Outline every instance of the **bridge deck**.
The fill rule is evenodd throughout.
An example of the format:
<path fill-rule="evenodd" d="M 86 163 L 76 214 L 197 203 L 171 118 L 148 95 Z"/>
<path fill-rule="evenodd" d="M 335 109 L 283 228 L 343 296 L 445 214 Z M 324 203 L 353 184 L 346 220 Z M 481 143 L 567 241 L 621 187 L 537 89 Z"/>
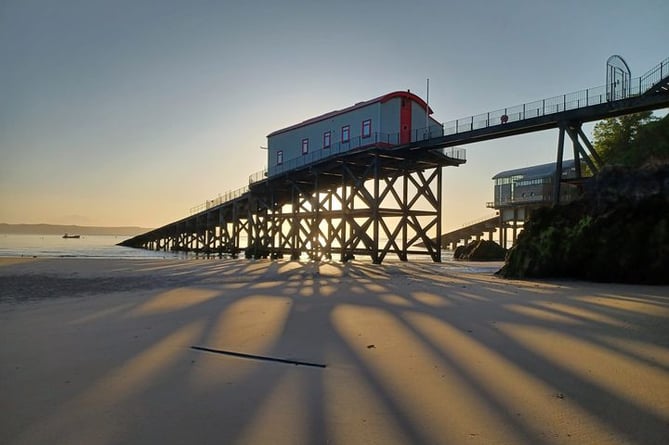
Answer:
<path fill-rule="evenodd" d="M 411 144 L 411 148 L 424 150 L 462 145 L 488 140 L 556 128 L 563 122 L 575 122 L 584 123 L 644 111 L 654 110 L 669 107 L 669 57 L 640 77 L 630 83 L 635 86 L 614 101 L 607 97 L 606 85 L 498 110 L 452 121 L 443 124 L 444 135 L 439 137 L 425 137 L 420 141 Z"/>
<path fill-rule="evenodd" d="M 500 219 L 499 216 L 492 216 L 492 217 L 479 221 L 475 222 L 454 230 L 442 235 L 441 240 L 442 246 L 456 245 L 461 241 L 469 239 L 473 237 L 482 236 L 486 233 L 494 232 L 498 228 Z"/>

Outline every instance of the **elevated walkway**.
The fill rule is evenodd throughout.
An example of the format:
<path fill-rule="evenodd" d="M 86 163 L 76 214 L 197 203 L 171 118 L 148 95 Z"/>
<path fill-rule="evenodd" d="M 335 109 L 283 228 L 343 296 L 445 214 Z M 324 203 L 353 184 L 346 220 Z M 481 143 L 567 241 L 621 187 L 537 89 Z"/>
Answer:
<path fill-rule="evenodd" d="M 669 107 L 669 58 L 666 58 L 643 75 L 630 81 L 630 87 L 620 99 L 609 100 L 606 85 L 601 86 L 497 110 L 444 123 L 444 136 L 432 137 L 425 129 L 418 130 L 414 138 L 422 140 L 411 144 L 412 149 L 423 150 L 464 145 L 477 142 L 557 128 L 566 122 L 574 122 L 585 123 L 642 111 L 654 110 Z"/>
<path fill-rule="evenodd" d="M 451 231 L 441 236 L 441 246 L 455 248 L 461 241 L 466 243 L 473 238 L 479 239 L 487 233 L 491 240 L 494 232 L 498 229 L 499 223 L 499 216 L 489 216 L 466 224 L 462 227 Z"/>

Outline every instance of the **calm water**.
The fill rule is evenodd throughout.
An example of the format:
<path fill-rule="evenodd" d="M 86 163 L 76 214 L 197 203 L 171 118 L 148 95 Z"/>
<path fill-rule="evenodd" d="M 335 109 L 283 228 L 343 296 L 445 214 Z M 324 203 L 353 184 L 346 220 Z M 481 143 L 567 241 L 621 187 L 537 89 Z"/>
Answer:
<path fill-rule="evenodd" d="M 63 239 L 61 235 L 26 235 L 0 234 L 0 257 L 64 257 L 99 258 L 193 258 L 192 254 L 155 251 L 116 246 L 116 244 L 130 237 L 118 236 L 83 236 L 79 239 Z M 501 267 L 501 263 L 476 263 L 453 261 L 453 252 L 444 250 L 442 254 L 443 267 L 449 270 L 478 273 L 493 273 Z M 409 260 L 431 262 L 426 256 L 418 256 Z M 389 255 L 385 262 L 397 261 L 393 255 Z M 362 257 L 357 260 L 368 261 L 368 257 Z M 308 261 L 306 254 L 300 260 Z"/>
<path fill-rule="evenodd" d="M 83 235 L 78 239 L 64 239 L 59 235 L 28 235 L 0 234 L 0 257 L 34 256 L 41 257 L 79 257 L 102 258 L 179 258 L 178 254 L 167 252 L 159 252 L 117 246 L 115 245 L 130 237 L 121 236 L 109 236 Z"/>

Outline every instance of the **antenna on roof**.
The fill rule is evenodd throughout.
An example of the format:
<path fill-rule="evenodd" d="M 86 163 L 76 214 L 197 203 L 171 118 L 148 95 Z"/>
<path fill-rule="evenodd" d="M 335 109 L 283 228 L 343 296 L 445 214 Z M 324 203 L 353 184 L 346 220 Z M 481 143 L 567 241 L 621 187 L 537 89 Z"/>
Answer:
<path fill-rule="evenodd" d="M 426 110 L 425 114 L 426 118 L 426 132 L 428 136 L 429 139 L 429 132 L 430 134 L 429 125 L 429 78 L 427 78 L 426 100 Z"/>

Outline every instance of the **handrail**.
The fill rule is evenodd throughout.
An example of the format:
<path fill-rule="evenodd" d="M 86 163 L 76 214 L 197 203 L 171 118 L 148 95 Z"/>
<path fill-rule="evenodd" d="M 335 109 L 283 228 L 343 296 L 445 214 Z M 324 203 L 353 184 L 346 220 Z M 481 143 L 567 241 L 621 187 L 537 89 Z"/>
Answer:
<path fill-rule="evenodd" d="M 195 206 L 191 207 L 189 210 L 190 215 L 196 214 L 227 202 L 237 198 L 250 190 L 248 186 L 244 186 L 244 187 L 218 195 L 218 197 Z M 450 147 L 441 149 L 441 152 L 445 155 L 451 158 L 462 160 L 466 160 L 466 150 L 458 147 Z M 267 177 L 267 169 L 263 169 L 249 176 L 249 186 L 254 184 L 263 180 Z M 335 150 L 337 155 L 342 152 Z M 331 153 L 328 157 L 333 155 Z"/>
<path fill-rule="evenodd" d="M 349 141 L 336 143 L 327 148 L 319 149 L 297 157 L 286 160 L 281 164 L 272 167 L 272 175 L 276 175 L 302 167 L 310 165 L 320 161 L 335 157 L 342 153 L 374 146 L 391 148 L 400 145 L 400 133 L 384 133 L 376 132 L 367 137 L 353 137 Z M 424 128 L 414 129 L 412 133 L 412 142 L 421 141 L 443 136 L 443 128 L 439 125 L 433 125 L 428 128 Z M 466 149 L 457 149 L 449 151 L 443 151 L 444 155 L 460 160 L 466 160 Z"/>
<path fill-rule="evenodd" d="M 248 185 L 243 187 L 229 191 L 223 194 L 220 194 L 215 198 L 211 200 L 208 200 L 203 203 L 196 206 L 190 208 L 190 215 L 196 214 L 233 200 L 238 198 L 249 191 Z"/>
<path fill-rule="evenodd" d="M 659 76 L 656 77 L 658 79 L 652 83 L 651 87 L 656 84 L 669 74 L 669 57 L 657 65 L 649 70 L 643 75 L 640 78 L 640 83 L 648 83 L 648 79 L 654 79 L 659 71 Z"/>
<path fill-rule="evenodd" d="M 496 217 L 499 215 L 490 215 L 485 217 L 484 217 L 462 224 L 461 228 L 464 228 L 478 224 Z"/>
<path fill-rule="evenodd" d="M 464 160 L 466 160 L 466 149 L 461 148 L 456 146 L 451 146 L 453 147 L 446 147 L 441 149 L 441 152 L 446 156 L 453 159 Z"/>
<path fill-rule="evenodd" d="M 254 173 L 249 176 L 249 185 L 259 182 L 263 180 L 267 177 L 267 170 L 266 168 Z"/>
<path fill-rule="evenodd" d="M 505 108 L 481 114 L 458 119 L 443 123 L 444 135 L 457 134 L 523 120 L 591 106 L 642 95 L 651 89 L 662 80 L 669 76 L 669 57 L 642 76 L 633 80 L 628 91 L 622 97 L 616 96 L 610 101 L 606 93 L 606 85 L 587 89 L 549 98 Z"/>
<path fill-rule="evenodd" d="M 506 124 L 600 104 L 642 95 L 669 76 L 669 56 L 643 75 L 630 81 L 630 90 L 624 92 L 622 97 L 616 96 L 612 98 L 607 96 L 607 85 L 599 86 L 566 94 L 454 120 L 440 124 L 412 130 L 412 142 L 428 141 L 434 138 L 462 133 Z M 399 146 L 400 134 L 374 133 L 371 137 L 358 137 L 344 143 L 333 144 L 330 148 L 318 150 L 302 156 L 288 160 L 273 168 L 273 174 L 277 174 L 308 165 L 352 150 L 373 146 Z M 191 215 L 235 199 L 250 190 L 246 186 L 226 193 L 190 209 Z M 445 155 L 455 159 L 466 160 L 466 149 L 452 147 L 448 150 L 441 150 Z M 267 177 L 267 168 L 248 176 L 250 185 L 260 181 Z M 468 223 L 469 225 L 482 221 Z"/>

